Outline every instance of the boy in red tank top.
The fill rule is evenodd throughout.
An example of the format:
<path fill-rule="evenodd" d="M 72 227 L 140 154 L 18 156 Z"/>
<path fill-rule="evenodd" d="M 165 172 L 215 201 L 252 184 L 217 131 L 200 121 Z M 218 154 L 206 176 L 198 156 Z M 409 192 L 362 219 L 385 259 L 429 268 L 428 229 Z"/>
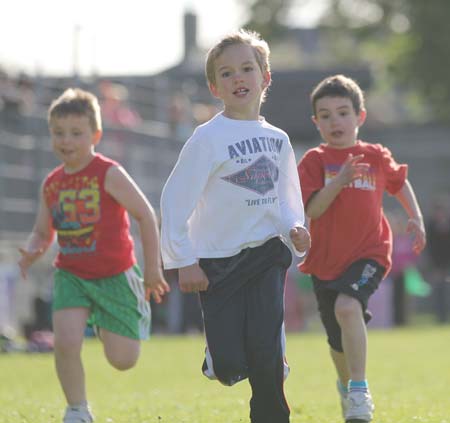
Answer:
<path fill-rule="evenodd" d="M 56 371 L 68 405 L 63 419 L 64 423 L 88 423 L 94 420 L 87 402 L 83 367 L 80 355 L 86 324 L 91 323 L 98 328 L 108 362 L 118 370 L 127 370 L 136 364 L 140 350 L 140 340 L 149 336 L 151 311 L 145 293 L 145 287 L 158 303 L 169 289 L 162 272 L 159 250 L 159 235 L 156 217 L 153 209 L 133 180 L 119 164 L 94 151 L 102 135 L 100 109 L 97 98 L 91 93 L 78 89 L 68 89 L 51 104 L 48 115 L 53 151 L 62 163 L 47 176 L 40 191 L 40 203 L 35 223 L 19 262 L 22 274 L 26 279 L 28 268 L 50 247 L 56 232 L 59 250 L 55 260 L 53 314 Z M 142 275 L 136 261 L 128 213 L 138 222 L 144 260 L 144 271 Z"/>
<path fill-rule="evenodd" d="M 384 190 L 396 197 L 409 216 L 408 231 L 414 236 L 413 249 L 418 255 L 425 247 L 425 233 L 422 215 L 412 187 L 407 178 L 407 165 L 396 163 L 389 149 L 379 144 L 371 144 L 358 139 L 358 131 L 366 117 L 363 93 L 355 81 L 342 75 L 337 75 L 324 79 L 312 92 L 313 121 L 319 131 L 324 143 L 307 151 L 298 166 L 305 210 L 310 220 L 311 248 L 305 260 L 299 267 L 302 272 L 311 274 L 321 318 L 327 334 L 332 359 L 336 368 L 343 415 L 347 423 L 372 421 L 374 408 L 366 377 L 367 333 L 365 323 L 371 318 L 367 308 L 368 300 L 391 267 L 392 234 L 383 210 L 382 202 Z"/>

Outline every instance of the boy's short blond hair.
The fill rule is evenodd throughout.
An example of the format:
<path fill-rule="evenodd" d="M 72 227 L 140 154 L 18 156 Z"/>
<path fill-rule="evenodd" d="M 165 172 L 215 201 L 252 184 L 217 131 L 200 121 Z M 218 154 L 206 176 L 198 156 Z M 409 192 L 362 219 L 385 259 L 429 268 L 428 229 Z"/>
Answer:
<path fill-rule="evenodd" d="M 69 115 L 87 116 L 94 132 L 102 130 L 102 126 L 100 106 L 97 97 L 90 92 L 77 88 L 69 88 L 62 93 L 59 97 L 52 102 L 48 111 L 48 121 L 50 125 L 52 121 L 55 118 L 65 117 Z"/>
<path fill-rule="evenodd" d="M 227 35 L 209 50 L 206 57 L 205 71 L 208 84 L 216 85 L 215 70 L 215 61 L 224 51 L 228 47 L 234 45 L 242 44 L 250 46 L 254 52 L 256 60 L 262 73 L 270 72 L 270 63 L 269 59 L 270 53 L 270 49 L 266 41 L 262 39 L 260 34 L 254 31 L 244 29 L 240 29 Z"/>
<path fill-rule="evenodd" d="M 356 114 L 358 114 L 363 110 L 365 110 L 365 105 L 364 94 L 357 82 L 352 79 L 341 74 L 337 74 L 323 79 L 313 90 L 310 97 L 312 107 L 314 116 L 316 116 L 316 104 L 318 100 L 324 97 L 342 97 L 349 98 L 351 101 Z"/>

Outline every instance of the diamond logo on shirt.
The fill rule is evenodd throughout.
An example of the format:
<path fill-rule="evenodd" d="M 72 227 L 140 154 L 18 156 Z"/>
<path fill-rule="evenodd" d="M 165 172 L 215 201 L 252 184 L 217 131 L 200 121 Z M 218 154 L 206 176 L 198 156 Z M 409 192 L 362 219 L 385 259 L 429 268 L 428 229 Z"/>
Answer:
<path fill-rule="evenodd" d="M 233 184 L 250 190 L 264 196 L 268 192 L 274 189 L 275 185 L 273 184 L 278 180 L 279 174 L 279 169 L 271 160 L 264 155 L 262 155 L 259 159 L 249 166 L 242 170 L 224 177 L 222 179 Z"/>

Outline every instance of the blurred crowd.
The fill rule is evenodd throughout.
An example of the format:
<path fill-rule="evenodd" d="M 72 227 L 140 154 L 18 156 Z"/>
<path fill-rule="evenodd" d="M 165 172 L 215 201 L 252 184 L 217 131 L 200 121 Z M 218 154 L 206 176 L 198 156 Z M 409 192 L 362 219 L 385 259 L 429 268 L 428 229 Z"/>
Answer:
<path fill-rule="evenodd" d="M 17 73 L 8 72 L 0 66 L 0 129 L 16 129 L 21 123 L 20 118 L 36 114 L 42 116 L 46 111 L 49 105 L 49 101 L 53 98 L 58 87 L 50 87 L 40 83 L 38 78 L 33 78 L 23 72 Z M 116 80 L 100 78 L 89 83 L 83 82 L 82 85 L 97 95 L 101 103 L 102 119 L 106 127 L 127 129 L 131 130 L 139 128 L 145 120 L 156 120 L 156 115 L 161 116 L 161 114 L 148 111 L 152 108 L 145 104 L 138 104 L 130 94 L 130 88 L 123 83 Z M 185 141 L 194 127 L 210 119 L 218 110 L 215 104 L 192 100 L 197 97 L 190 95 L 192 88 L 180 87 L 169 87 L 165 94 L 167 101 L 162 102 L 164 111 L 163 113 L 164 121 L 169 127 L 172 139 L 179 141 Z M 140 89 L 133 86 L 133 90 Z"/>
<path fill-rule="evenodd" d="M 17 123 L 18 119 L 24 115 L 29 115 L 33 113 L 35 105 L 35 94 L 32 79 L 25 73 L 20 73 L 16 76 L 11 75 L 0 67 L 0 115 L 2 119 L 1 124 L 6 127 Z"/>

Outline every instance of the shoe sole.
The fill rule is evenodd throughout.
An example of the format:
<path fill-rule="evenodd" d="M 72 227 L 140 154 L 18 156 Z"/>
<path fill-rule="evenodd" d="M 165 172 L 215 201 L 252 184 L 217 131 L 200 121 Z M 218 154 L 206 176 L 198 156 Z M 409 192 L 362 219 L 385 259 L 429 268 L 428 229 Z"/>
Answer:
<path fill-rule="evenodd" d="M 366 415 L 360 414 L 361 415 L 348 417 L 345 419 L 345 423 L 368 423 L 372 421 L 373 417 L 373 415 L 371 414 Z"/>

